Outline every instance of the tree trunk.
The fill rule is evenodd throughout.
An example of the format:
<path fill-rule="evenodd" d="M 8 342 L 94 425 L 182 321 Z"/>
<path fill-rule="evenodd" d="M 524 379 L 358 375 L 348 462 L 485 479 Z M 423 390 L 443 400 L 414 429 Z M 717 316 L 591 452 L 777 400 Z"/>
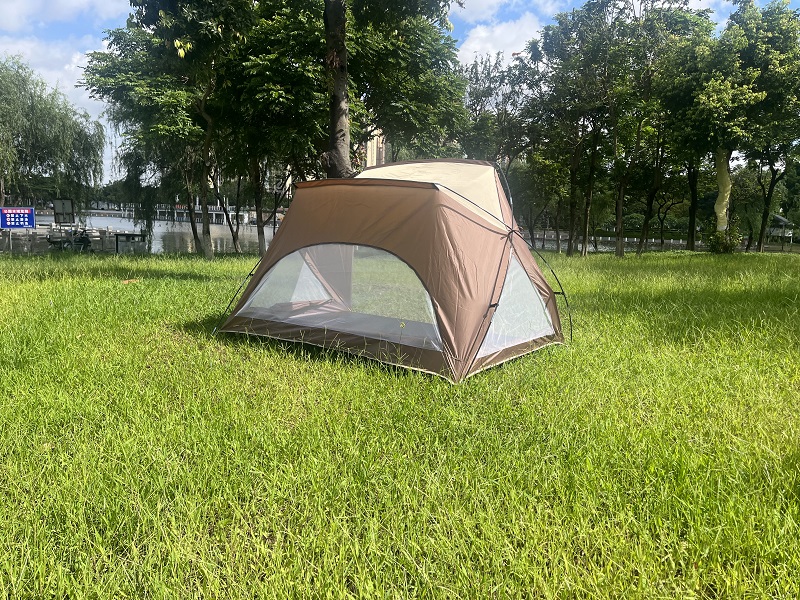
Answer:
<path fill-rule="evenodd" d="M 223 197 L 221 196 L 218 173 L 216 173 L 213 179 L 214 193 L 221 207 L 233 241 L 235 253 L 241 254 L 242 252 L 241 246 L 238 233 L 239 227 L 238 217 L 235 228 L 229 213 L 229 212 Z M 237 210 L 237 217 L 238 215 L 238 208 Z"/>
<path fill-rule="evenodd" d="M 195 251 L 198 252 L 201 246 L 201 241 L 198 233 L 196 219 L 196 214 L 194 208 L 194 202 L 195 200 L 190 191 L 187 194 L 187 209 L 189 214 L 190 224 L 193 236 Z"/>
<path fill-rule="evenodd" d="M 581 251 L 581 256 L 588 256 L 590 220 L 590 213 L 592 201 L 594 179 L 595 177 L 600 131 L 598 127 L 594 132 L 592 138 L 592 145 L 589 168 L 588 181 L 584 196 L 583 232 L 582 239 L 583 239 Z"/>
<path fill-rule="evenodd" d="M 650 187 L 647 192 L 645 212 L 641 235 L 637 250 L 637 256 L 641 256 L 646 247 L 647 240 L 650 230 L 650 222 L 654 215 L 653 209 L 656 197 L 663 184 L 663 176 L 662 171 L 665 149 L 660 131 L 659 130 L 655 157 L 653 167 L 653 176 Z"/>
<path fill-rule="evenodd" d="M 197 111 L 206 123 L 202 154 L 202 169 L 200 193 L 200 200 L 202 220 L 202 233 L 201 248 L 206 259 L 213 260 L 214 253 L 210 230 L 210 218 L 208 202 L 209 188 L 209 180 L 211 176 L 211 146 L 214 124 L 214 120 L 206 110 L 205 104 L 214 87 L 213 81 L 208 83 L 203 97 L 197 104 Z"/>
<path fill-rule="evenodd" d="M 346 33 L 346 0 L 324 0 L 324 23 L 326 43 L 326 61 L 329 74 L 329 92 L 330 96 L 329 117 L 329 149 L 321 156 L 328 178 L 350 178 L 354 173 L 350 159 L 350 133 Z"/>
<path fill-rule="evenodd" d="M 763 252 L 766 238 L 766 233 L 769 226 L 769 219 L 771 212 L 772 199 L 774 194 L 775 187 L 782 177 L 785 171 L 779 175 L 776 169 L 770 164 L 770 180 L 767 190 L 762 186 L 762 192 L 764 203 L 761 221 L 761 229 L 759 233 L 757 252 Z"/>
<path fill-rule="evenodd" d="M 687 250 L 691 251 L 695 251 L 697 223 L 696 222 L 699 202 L 698 191 L 699 169 L 695 162 L 694 158 L 691 158 L 687 166 L 687 173 L 690 192 L 690 196 L 689 219 L 687 237 Z"/>
<path fill-rule="evenodd" d="M 528 204 L 527 225 L 528 230 L 531 238 L 531 246 L 535 248 L 535 228 L 534 226 L 535 222 L 533 216 L 533 209 L 531 204 Z"/>
<path fill-rule="evenodd" d="M 720 232 L 728 230 L 728 211 L 731 189 L 731 181 L 729 169 L 729 164 L 732 151 L 720 146 L 715 153 L 715 160 L 716 176 L 718 187 L 718 196 L 714 208 L 716 216 L 716 230 Z"/>
<path fill-rule="evenodd" d="M 616 220 L 615 229 L 616 241 L 615 256 L 623 258 L 625 254 L 624 229 L 624 203 L 625 195 L 631 176 L 631 172 L 637 161 L 641 143 L 642 132 L 644 120 L 640 119 L 637 126 L 637 131 L 634 151 L 627 164 L 618 184 L 615 211 Z M 616 154 L 616 139 L 615 141 L 615 156 Z"/>
<path fill-rule="evenodd" d="M 628 182 L 628 175 L 626 174 L 621 178 L 617 188 L 616 209 L 616 221 L 615 228 L 616 242 L 615 255 L 621 258 L 625 256 L 624 233 L 624 197 Z"/>
<path fill-rule="evenodd" d="M 559 225 L 561 213 L 562 201 L 559 197 L 556 206 L 556 210 L 554 222 L 555 244 L 556 252 L 560 254 L 561 252 L 560 223 Z"/>
<path fill-rule="evenodd" d="M 579 144 L 572 153 L 570 164 L 570 188 L 569 211 L 569 231 L 567 247 L 567 256 L 572 256 L 575 250 L 576 241 L 578 210 L 578 171 L 580 164 L 581 145 Z"/>
<path fill-rule="evenodd" d="M 662 185 L 661 162 L 662 157 L 658 157 L 654 166 L 654 170 L 653 179 L 647 193 L 646 200 L 646 205 L 643 226 L 637 249 L 637 256 L 641 256 L 646 248 L 647 241 L 650 231 L 650 222 L 655 215 L 654 210 L 655 199 Z"/>
<path fill-rule="evenodd" d="M 637 256 L 641 256 L 646 247 L 646 241 L 649 236 L 650 231 L 649 226 L 651 220 L 654 215 L 653 210 L 654 202 L 658 189 L 654 184 L 648 191 L 646 201 L 646 206 L 643 225 L 637 249 Z"/>
<path fill-rule="evenodd" d="M 213 245 L 211 240 L 210 227 L 210 217 L 208 201 L 209 184 L 209 180 L 211 169 L 210 145 L 211 141 L 211 124 L 208 122 L 203 148 L 203 162 L 201 188 L 200 198 L 202 221 L 202 235 L 201 246 L 204 257 L 209 260 L 213 259 L 214 255 Z"/>
<path fill-rule="evenodd" d="M 263 256 L 266 252 L 266 243 L 264 231 L 263 206 L 263 175 L 260 163 L 257 158 L 251 156 L 249 167 L 249 172 L 252 184 L 254 187 L 254 203 L 256 211 L 256 223 L 258 239 L 259 256 Z"/>
<path fill-rule="evenodd" d="M 749 252 L 751 250 L 754 237 L 754 231 L 753 227 L 752 220 L 748 218 L 748 236 L 745 249 L 745 252 Z"/>
<path fill-rule="evenodd" d="M 239 232 L 241 224 L 241 218 L 240 218 L 242 206 L 241 203 L 241 193 L 242 175 L 237 175 L 237 185 L 236 196 L 234 206 L 235 211 L 236 221 L 235 227 L 237 236 L 238 237 Z"/>
<path fill-rule="evenodd" d="M 535 248 L 535 224 L 545 212 L 551 200 L 548 200 L 543 207 L 535 217 L 533 215 L 533 209 L 531 205 L 528 205 L 529 213 L 529 223 L 528 227 L 531 237 L 531 247 Z M 544 243 L 546 236 L 546 231 L 547 229 L 545 223 L 542 226 L 543 233 L 542 248 L 544 248 Z"/>
<path fill-rule="evenodd" d="M 194 205 L 195 199 L 192 190 L 192 185 L 188 168 L 184 173 L 184 177 L 186 182 L 187 200 L 187 209 L 189 216 L 190 224 L 194 242 L 195 251 L 198 252 L 201 246 L 201 241 L 197 231 L 196 216 Z"/>

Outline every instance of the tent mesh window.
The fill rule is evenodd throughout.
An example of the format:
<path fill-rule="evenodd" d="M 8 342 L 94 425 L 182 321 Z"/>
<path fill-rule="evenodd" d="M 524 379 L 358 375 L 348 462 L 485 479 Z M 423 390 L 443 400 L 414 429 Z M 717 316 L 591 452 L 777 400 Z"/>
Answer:
<path fill-rule="evenodd" d="M 478 353 L 478 358 L 546 336 L 553 335 L 554 331 L 552 322 L 543 300 L 516 257 L 512 253 L 499 301 L 486 336 Z"/>
<path fill-rule="evenodd" d="M 299 327 L 315 327 L 432 350 L 441 350 L 442 346 L 430 297 L 415 272 L 404 262 L 388 252 L 370 247 L 342 244 L 323 244 L 301 249 L 286 256 L 271 268 L 239 312 L 240 316 L 295 325 Z"/>

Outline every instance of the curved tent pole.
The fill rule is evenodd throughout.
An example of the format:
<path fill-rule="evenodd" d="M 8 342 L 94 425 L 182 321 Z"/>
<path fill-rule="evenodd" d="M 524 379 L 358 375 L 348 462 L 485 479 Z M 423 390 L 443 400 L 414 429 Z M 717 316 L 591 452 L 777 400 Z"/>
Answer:
<path fill-rule="evenodd" d="M 498 162 L 495 161 L 493 164 L 496 172 L 499 173 L 499 177 L 508 201 L 513 213 L 513 200 L 509 185 L 504 171 L 503 171 Z"/>
<path fill-rule="evenodd" d="M 513 230 L 545 264 L 551 272 L 561 291 L 559 292 L 554 291 L 554 294 L 562 296 L 564 299 L 568 317 L 570 329 L 570 343 L 573 339 L 573 323 L 570 305 L 565 291 L 561 282 L 552 267 L 539 251 L 536 249 L 534 244 L 526 240 L 519 230 Z M 495 169 L 499 174 L 500 180 L 505 192 L 513 213 L 513 202 L 509 185 L 505 174 L 497 162 L 494 162 Z"/>
<path fill-rule="evenodd" d="M 216 325 L 212 331 L 212 336 L 215 336 L 226 317 L 229 313 L 234 302 L 239 296 L 243 288 L 247 282 L 253 275 L 255 271 L 258 267 L 263 257 L 262 255 L 249 273 L 242 281 L 239 287 L 229 302 L 225 310 Z"/>
<path fill-rule="evenodd" d="M 434 184 L 439 188 L 444 189 L 464 200 L 466 202 L 472 205 L 478 210 L 484 213 L 491 219 L 498 222 L 504 228 L 509 231 L 512 231 L 507 224 L 488 210 L 462 194 L 446 186 L 445 184 Z"/>

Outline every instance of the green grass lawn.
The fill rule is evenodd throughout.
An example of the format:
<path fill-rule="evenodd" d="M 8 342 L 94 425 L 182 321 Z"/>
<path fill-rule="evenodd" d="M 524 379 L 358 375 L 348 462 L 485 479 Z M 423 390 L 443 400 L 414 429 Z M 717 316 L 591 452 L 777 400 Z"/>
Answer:
<path fill-rule="evenodd" d="M 209 334 L 254 259 L 135 258 L 84 256 L 0 258 L 0 598 L 189 598 L 318 597 L 797 598 L 800 589 L 800 255 L 649 254 L 639 259 L 549 257 L 570 295 L 575 327 L 573 343 L 548 348 L 452 386 L 442 379 L 316 349 L 233 336 Z"/>

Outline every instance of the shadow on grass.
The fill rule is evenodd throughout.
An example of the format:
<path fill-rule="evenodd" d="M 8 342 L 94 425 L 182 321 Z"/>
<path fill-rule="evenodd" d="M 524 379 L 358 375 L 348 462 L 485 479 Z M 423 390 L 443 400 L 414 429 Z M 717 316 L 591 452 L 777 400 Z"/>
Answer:
<path fill-rule="evenodd" d="M 216 263 L 210 262 L 199 256 L 193 255 L 109 255 L 96 254 L 87 255 L 68 253 L 50 253 L 25 262 L 25 279 L 41 281 L 86 277 L 97 279 L 116 279 L 122 281 L 132 279 L 152 279 L 178 281 L 209 281 L 222 279 L 241 280 L 248 272 L 241 268 L 222 275 L 215 275 L 198 271 L 224 261 L 237 260 L 242 257 L 234 255 L 227 255 L 219 257 Z M 183 268 L 176 267 L 176 261 L 181 261 Z"/>
<path fill-rule="evenodd" d="M 181 329 L 192 336 L 214 341 L 220 344 L 234 349 L 258 347 L 264 348 L 298 361 L 316 361 L 324 363 L 374 369 L 397 378 L 421 377 L 433 381 L 444 380 L 435 375 L 395 365 L 384 363 L 378 360 L 347 351 L 321 347 L 301 342 L 288 341 L 262 336 L 237 333 L 214 331 L 224 323 L 228 313 L 218 313 L 197 321 L 186 322 L 181 325 Z"/>
<path fill-rule="evenodd" d="M 227 313 L 218 313 L 207 316 L 200 320 L 186 322 L 180 325 L 180 329 L 193 336 L 208 339 L 214 338 L 214 329 L 221 326 L 227 316 Z M 226 334 L 217 333 L 216 337 L 221 339 Z"/>
<path fill-rule="evenodd" d="M 728 338 L 734 343 L 741 343 L 744 338 L 753 339 L 769 334 L 768 342 L 786 344 L 800 348 L 800 321 L 796 319 L 795 297 L 793 293 L 762 292 L 749 290 L 733 291 L 725 290 L 671 293 L 639 289 L 623 292 L 616 291 L 604 294 L 605 302 L 598 302 L 595 298 L 587 302 L 580 298 L 571 301 L 576 336 L 580 335 L 581 327 L 590 327 L 594 323 L 606 323 L 623 332 L 630 327 L 625 322 L 640 321 L 649 339 L 681 344 L 696 339 L 699 333 L 704 336 L 711 335 L 722 340 Z M 634 331 L 642 332 L 638 326 Z"/>

